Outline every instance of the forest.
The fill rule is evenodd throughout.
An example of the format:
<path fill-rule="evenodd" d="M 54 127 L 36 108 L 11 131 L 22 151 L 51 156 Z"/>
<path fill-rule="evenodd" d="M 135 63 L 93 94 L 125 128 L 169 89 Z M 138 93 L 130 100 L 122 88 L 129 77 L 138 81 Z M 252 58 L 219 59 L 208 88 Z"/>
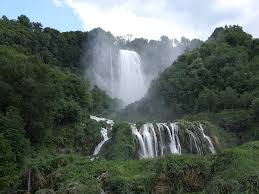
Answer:
<path fill-rule="evenodd" d="M 160 40 L 149 40 L 142 38 L 132 40 L 114 36 L 110 33 L 98 28 L 88 32 L 77 31 L 63 32 L 47 27 L 43 27 L 41 23 L 33 22 L 25 15 L 21 15 L 15 21 L 4 16 L 0 20 L 0 193 L 29 193 L 44 194 L 65 193 L 69 194 L 84 193 L 201 193 L 259 193 L 259 125 L 258 121 L 259 111 L 259 40 L 244 32 L 241 26 L 234 25 L 217 28 L 205 42 L 197 39 L 190 40 L 184 37 L 179 41 L 162 36 Z M 93 53 L 107 47 L 112 49 L 115 58 L 119 49 L 127 49 L 135 51 L 140 54 L 146 74 L 154 79 L 144 98 L 121 109 L 119 100 L 111 97 L 104 91 L 93 83 L 87 73 L 89 66 L 96 62 Z M 192 122 L 199 121 L 207 127 L 217 150 L 217 154 L 197 155 L 193 154 L 173 155 L 138 160 L 136 149 L 138 148 L 136 137 L 132 134 L 129 122 L 135 122 L 138 127 L 147 121 L 152 123 L 177 121 L 187 130 L 193 126 Z M 91 159 L 96 146 L 102 139 L 100 129 L 107 127 L 107 122 L 97 122 L 89 116 L 111 117 L 115 122 L 112 131 L 108 134 L 111 138 L 105 145 L 96 159 Z M 102 64 L 108 56 L 104 55 L 97 62 Z"/>

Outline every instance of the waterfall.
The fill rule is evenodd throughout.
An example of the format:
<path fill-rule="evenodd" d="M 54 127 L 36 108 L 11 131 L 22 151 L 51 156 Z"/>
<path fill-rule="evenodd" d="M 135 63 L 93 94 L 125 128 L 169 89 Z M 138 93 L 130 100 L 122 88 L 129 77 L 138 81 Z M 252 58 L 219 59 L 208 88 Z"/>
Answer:
<path fill-rule="evenodd" d="M 153 137 L 152 135 L 154 134 L 151 134 L 149 128 L 149 124 L 144 124 L 143 127 L 143 131 L 142 135 L 144 140 L 144 143 L 147 149 L 147 157 L 149 157 L 153 158 L 154 156 L 154 150 L 153 141 Z"/>
<path fill-rule="evenodd" d="M 166 129 L 170 140 L 170 145 L 169 143 L 171 153 L 176 153 L 176 149 L 174 140 L 174 136 L 173 138 L 170 130 L 168 125 L 167 127 L 167 124 L 163 123 L 162 122 L 162 126 L 166 128 L 164 129 Z"/>
<path fill-rule="evenodd" d="M 140 159 L 147 158 L 153 158 L 163 156 L 168 154 L 181 155 L 187 153 L 193 154 L 202 155 L 210 153 L 215 154 L 216 150 L 213 144 L 213 142 L 209 135 L 206 135 L 207 130 L 201 123 L 197 122 L 180 122 L 168 123 L 146 123 L 137 129 L 136 124 L 130 124 L 132 133 L 136 137 L 135 139 L 138 144 L 137 148 L 137 152 Z M 93 116 L 91 114 L 90 119 L 94 120 L 98 122 L 105 122 L 107 126 L 101 128 L 102 141 L 96 146 L 93 155 L 92 160 L 94 160 L 101 150 L 104 144 L 110 139 L 108 136 L 108 131 L 111 130 L 114 124 L 114 121 L 109 119 Z"/>
<path fill-rule="evenodd" d="M 203 154 L 202 149 L 198 143 L 198 140 L 195 134 L 191 131 L 187 129 L 188 130 L 186 130 L 189 135 L 189 141 L 191 153 L 195 153 L 193 151 L 193 144 L 194 144 L 196 151 L 196 152 L 198 155 L 202 155 Z"/>
<path fill-rule="evenodd" d="M 120 66 L 119 75 L 118 92 L 116 97 L 122 100 L 123 100 L 126 105 L 134 102 L 142 98 L 145 94 L 147 90 L 147 85 L 145 82 L 144 74 L 143 73 L 141 61 L 140 57 L 136 52 L 127 50 L 120 50 L 119 55 L 119 62 Z"/>
<path fill-rule="evenodd" d="M 114 121 L 109 119 L 98 117 L 91 115 L 90 114 L 90 119 L 94 120 L 98 122 L 102 121 L 108 123 L 106 124 L 111 125 L 111 128 L 113 126 L 114 122 Z"/>
<path fill-rule="evenodd" d="M 103 138 L 103 139 L 95 148 L 93 155 L 94 156 L 98 155 L 98 154 L 100 151 L 105 142 L 109 140 L 108 135 L 107 129 L 106 128 L 102 128 L 101 130 L 101 134 Z"/>
<path fill-rule="evenodd" d="M 92 160 L 98 155 L 101 150 L 101 149 L 105 143 L 106 142 L 110 139 L 108 136 L 108 130 L 112 130 L 113 124 L 114 126 L 114 121 L 109 119 L 98 117 L 91 115 L 90 114 L 90 119 L 94 120 L 98 122 L 104 122 L 108 125 L 107 128 L 101 128 L 101 135 L 103 139 L 95 148 L 93 155 Z"/>
<path fill-rule="evenodd" d="M 208 147 L 211 152 L 212 153 L 214 153 L 212 154 L 216 153 L 216 151 L 210 137 L 205 134 L 204 131 L 202 124 L 199 124 L 199 129 L 200 129 L 203 136 L 207 141 L 208 143 Z"/>
<path fill-rule="evenodd" d="M 141 59 L 138 53 L 134 51 L 124 50 L 118 50 L 118 56 L 112 48 L 108 48 L 104 51 L 103 56 L 99 56 L 93 63 L 93 64 L 88 71 L 88 76 L 92 81 L 96 85 L 103 90 L 109 95 L 113 98 L 116 98 L 121 100 L 125 106 L 136 101 L 141 99 L 145 94 L 148 88 L 150 81 L 145 75 L 143 71 L 143 67 L 141 61 Z M 115 55 L 119 58 L 114 59 Z"/>
<path fill-rule="evenodd" d="M 164 140 L 162 135 L 163 129 L 164 129 L 162 124 L 160 123 L 155 124 L 157 125 L 159 133 L 159 137 L 160 145 L 159 144 L 160 148 L 160 154 L 163 155 L 164 155 L 164 148 L 165 150 Z"/>
<path fill-rule="evenodd" d="M 152 123 L 149 123 L 149 128 L 151 129 L 153 140 L 154 138 L 154 149 L 155 147 L 154 156 L 157 157 L 158 157 L 158 142 L 154 127 Z"/>
<path fill-rule="evenodd" d="M 177 124 L 178 123 L 170 123 L 171 128 L 172 132 L 173 141 L 172 142 L 173 146 L 172 144 L 173 149 L 173 153 L 177 154 L 181 154 L 181 147 L 179 138 L 178 133 L 178 129 L 179 131 Z"/>
<path fill-rule="evenodd" d="M 147 152 L 146 147 L 144 143 L 144 141 L 141 135 L 137 129 L 135 125 L 136 124 L 132 125 L 131 124 L 132 131 L 135 136 L 136 134 L 136 136 L 138 139 L 139 144 L 140 148 L 139 153 L 140 158 L 146 158 L 147 156 Z"/>
<path fill-rule="evenodd" d="M 136 139 L 139 145 L 139 151 L 138 149 L 139 158 L 152 158 L 162 156 L 168 154 L 175 154 L 180 155 L 184 153 L 190 153 L 200 155 L 206 154 L 206 150 L 203 149 L 207 147 L 211 154 L 215 154 L 216 152 L 215 148 L 212 142 L 210 137 L 205 134 L 204 131 L 203 126 L 199 123 L 195 125 L 192 122 L 189 127 L 190 128 L 186 127 L 181 129 L 178 123 L 176 122 L 174 123 L 156 123 L 154 126 L 152 123 L 148 123 L 144 124 L 141 128 L 137 129 L 135 124 L 131 125 L 132 132 L 136 137 Z"/>

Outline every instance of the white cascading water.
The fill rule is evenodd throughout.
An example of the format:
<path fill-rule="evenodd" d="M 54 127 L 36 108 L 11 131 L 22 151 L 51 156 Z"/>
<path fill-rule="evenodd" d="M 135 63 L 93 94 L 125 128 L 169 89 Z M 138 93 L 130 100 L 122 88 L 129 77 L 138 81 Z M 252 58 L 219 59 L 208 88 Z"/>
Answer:
<path fill-rule="evenodd" d="M 139 153 L 140 158 L 145 158 L 147 155 L 147 150 L 143 139 L 141 135 L 135 125 L 134 123 L 132 126 L 131 124 L 132 133 L 137 137 L 139 144 L 140 148 Z"/>
<path fill-rule="evenodd" d="M 122 100 L 123 100 L 126 105 L 134 102 L 141 99 L 145 94 L 147 90 L 147 84 L 145 84 L 145 77 L 143 72 L 142 67 L 140 56 L 136 52 L 127 50 L 120 50 L 119 55 L 119 65 L 120 63 L 118 91 L 116 92 L 115 93 L 116 97 Z"/>
<path fill-rule="evenodd" d="M 139 54 L 137 52 L 128 50 L 119 50 L 117 62 L 116 64 L 111 49 L 107 50 L 106 57 L 107 61 L 94 64 L 88 72 L 90 72 L 89 76 L 98 87 L 105 91 L 109 95 L 113 98 L 118 98 L 123 102 L 123 106 L 127 105 L 141 99 L 145 94 L 148 88 L 150 81 L 151 80 L 147 79 L 143 71 L 143 68 Z"/>
<path fill-rule="evenodd" d="M 180 129 L 177 122 L 168 124 L 164 123 L 156 123 L 157 128 L 151 123 L 144 124 L 140 129 L 137 129 L 135 125 L 131 125 L 132 133 L 135 135 L 139 145 L 138 154 L 139 152 L 139 158 L 152 158 L 162 156 L 166 154 L 175 154 L 182 155 L 182 149 L 179 132 Z M 206 147 L 213 154 L 217 153 L 212 142 L 211 138 L 204 133 L 204 129 L 200 123 L 199 126 L 195 128 L 194 126 L 192 130 L 188 129 L 184 129 L 187 135 L 187 139 L 189 139 L 188 146 L 185 151 L 186 152 L 200 155 L 204 154 L 203 148 Z M 201 142 L 207 142 L 204 144 Z"/>
<path fill-rule="evenodd" d="M 108 132 L 106 128 L 102 128 L 101 130 L 101 134 L 103 138 L 103 139 L 95 148 L 93 155 L 94 156 L 98 155 L 98 154 L 100 151 L 105 142 L 109 140 L 110 138 L 108 136 Z"/>
<path fill-rule="evenodd" d="M 179 131 L 179 129 L 177 123 L 170 123 L 171 128 L 172 132 L 173 142 L 172 140 L 173 153 L 177 154 L 181 154 L 181 147 L 178 133 Z"/>
<path fill-rule="evenodd" d="M 90 119 L 94 120 L 98 122 L 102 121 L 105 122 L 112 127 L 114 123 L 114 121 L 109 119 L 98 117 L 91 115 L 90 114 Z"/>
<path fill-rule="evenodd" d="M 145 158 L 153 158 L 161 156 L 168 154 L 173 154 L 180 155 L 184 153 L 191 153 L 199 155 L 203 155 L 209 151 L 210 153 L 215 154 L 216 150 L 210 137 L 206 135 L 202 123 L 191 123 L 192 127 L 188 128 L 180 129 L 177 121 L 173 123 L 157 123 L 154 125 L 151 123 L 142 124 L 144 125 L 138 129 L 135 124 L 130 124 L 131 126 L 132 134 L 136 136 L 136 139 L 138 143 L 138 153 L 140 159 Z M 93 160 L 97 157 L 103 146 L 110 138 L 108 136 L 108 131 L 111 131 L 115 121 L 109 119 L 93 116 L 91 114 L 90 119 L 94 120 L 98 122 L 105 122 L 108 126 L 105 128 L 101 128 L 102 141 L 96 146 L 93 154 L 92 159 Z M 184 139 L 183 146 L 180 141 Z"/>
<path fill-rule="evenodd" d="M 105 143 L 106 142 L 110 139 L 108 136 L 108 130 L 112 130 L 113 124 L 114 126 L 114 121 L 109 119 L 98 117 L 91 115 L 90 114 L 90 119 L 94 120 L 98 122 L 104 122 L 110 126 L 106 128 L 101 128 L 101 134 L 103 139 L 95 148 L 92 159 L 93 159 L 98 155 L 101 150 L 101 149 Z"/>
<path fill-rule="evenodd" d="M 164 154 L 166 147 L 164 143 L 165 141 L 163 136 L 162 136 L 164 128 L 162 123 L 156 123 L 156 124 L 158 128 L 159 135 L 159 139 L 160 145 L 159 143 L 161 155 L 165 155 Z"/>
<path fill-rule="evenodd" d="M 198 155 L 202 155 L 203 153 L 200 145 L 200 141 L 199 140 L 193 132 L 187 129 L 188 130 L 186 130 L 189 136 L 190 148 L 190 149 L 193 154 L 194 150 L 193 146 L 194 144 L 196 152 Z"/>
<path fill-rule="evenodd" d="M 162 126 L 165 127 L 166 130 L 168 134 L 170 141 L 170 145 L 169 143 L 170 150 L 172 154 L 181 154 L 178 149 L 176 145 L 176 135 L 177 135 L 179 134 L 175 133 L 175 128 L 173 128 L 175 127 L 171 128 L 172 130 L 172 134 L 170 129 L 169 127 L 166 123 L 162 123 Z"/>
<path fill-rule="evenodd" d="M 204 131 L 202 124 L 199 124 L 199 129 L 200 129 L 203 136 L 207 141 L 208 143 L 208 147 L 211 152 L 211 153 L 215 154 L 216 152 L 215 148 L 212 142 L 210 137 L 205 134 Z"/>

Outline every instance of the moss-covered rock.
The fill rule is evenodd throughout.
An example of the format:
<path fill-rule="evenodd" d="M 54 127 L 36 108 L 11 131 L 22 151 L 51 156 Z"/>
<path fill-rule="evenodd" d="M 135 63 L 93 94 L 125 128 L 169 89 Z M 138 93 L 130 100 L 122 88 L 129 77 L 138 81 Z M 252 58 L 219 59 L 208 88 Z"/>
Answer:
<path fill-rule="evenodd" d="M 106 144 L 101 152 L 101 156 L 107 159 L 112 160 L 123 160 L 136 159 L 135 147 L 134 138 L 129 124 L 127 123 L 119 123 L 114 126 L 112 132 L 112 137 L 110 141 Z"/>

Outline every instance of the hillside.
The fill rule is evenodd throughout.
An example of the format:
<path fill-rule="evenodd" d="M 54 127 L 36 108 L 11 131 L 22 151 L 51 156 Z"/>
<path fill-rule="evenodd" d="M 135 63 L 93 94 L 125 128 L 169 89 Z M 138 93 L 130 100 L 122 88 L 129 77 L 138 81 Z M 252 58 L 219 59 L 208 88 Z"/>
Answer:
<path fill-rule="evenodd" d="M 51 194 L 60 193 L 74 194 L 81 193 L 170 193 L 259 193 L 259 136 L 258 125 L 259 103 L 259 40 L 246 33 L 238 26 L 228 26 L 216 29 L 209 39 L 203 44 L 198 39 L 190 40 L 184 38 L 174 47 L 170 44 L 170 40 L 163 36 L 157 41 L 144 39 L 126 40 L 98 28 L 88 32 L 62 32 L 48 27 L 44 28 L 40 23 L 31 22 L 28 17 L 21 15 L 15 20 L 10 20 L 4 16 L 0 20 L 0 194 L 21 193 Z M 162 71 L 158 78 L 153 81 L 146 97 L 118 112 L 119 99 L 113 99 L 95 85 L 88 75 L 90 65 L 105 65 L 108 61 L 112 63 L 111 56 L 115 58 L 120 49 L 130 49 L 138 52 L 143 60 L 144 72 L 150 75 Z M 114 116 L 114 121 L 93 116 Z M 173 64 L 166 68 L 173 59 L 185 51 Z M 136 121 L 135 125 L 124 121 Z M 145 155 L 140 153 L 145 147 Z M 99 151 L 94 154 L 100 144 Z M 96 61 L 96 51 L 99 55 Z"/>
<path fill-rule="evenodd" d="M 209 120 L 224 128 L 228 131 L 241 132 L 245 131 L 250 133 L 252 139 L 258 139 L 258 129 L 252 131 L 254 125 L 257 125 L 258 110 L 259 58 L 259 40 L 244 32 L 240 26 L 227 26 L 223 28 L 217 28 L 208 39 L 201 47 L 182 55 L 169 67 L 163 72 L 157 80 L 153 81 L 152 85 L 144 99 L 139 102 L 128 106 L 123 112 L 123 117 L 132 120 L 169 120 L 182 118 L 184 117 Z"/>

